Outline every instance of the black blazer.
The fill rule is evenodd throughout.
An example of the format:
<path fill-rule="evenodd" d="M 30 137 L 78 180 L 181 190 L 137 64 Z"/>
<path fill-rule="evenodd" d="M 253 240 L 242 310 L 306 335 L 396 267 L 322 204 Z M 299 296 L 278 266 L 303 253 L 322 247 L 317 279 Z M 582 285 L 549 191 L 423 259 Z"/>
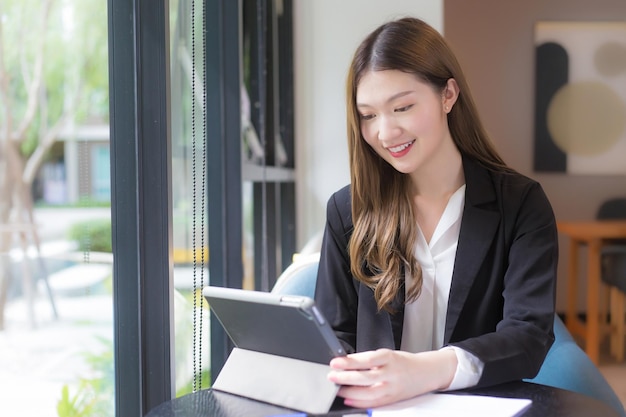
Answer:
<path fill-rule="evenodd" d="M 555 295 L 558 248 L 556 221 L 550 204 L 539 183 L 519 174 L 493 172 L 464 156 L 463 163 L 466 185 L 465 202 L 449 297 L 444 339 L 444 345 L 455 345 L 477 356 L 485 364 L 478 387 L 535 377 L 554 339 L 552 328 L 555 314 Z M 347 249 L 352 230 L 350 187 L 346 186 L 332 195 L 327 204 L 327 221 L 324 233 L 315 296 L 316 302 L 349 352 L 373 350 L 379 348 L 399 349 L 402 333 L 404 310 L 404 291 L 400 291 L 393 305 L 397 312 L 393 314 L 378 310 L 372 290 L 352 277 Z"/>

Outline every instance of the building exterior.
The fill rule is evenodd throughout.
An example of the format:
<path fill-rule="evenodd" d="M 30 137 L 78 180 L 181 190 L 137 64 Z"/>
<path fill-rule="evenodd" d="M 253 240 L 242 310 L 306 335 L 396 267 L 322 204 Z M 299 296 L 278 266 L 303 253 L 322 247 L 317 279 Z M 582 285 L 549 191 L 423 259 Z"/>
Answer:
<path fill-rule="evenodd" d="M 38 176 L 34 192 L 35 201 L 47 204 L 75 204 L 83 201 L 110 202 L 110 169 L 109 124 L 104 124 L 78 126 L 74 128 L 67 129 L 61 133 L 59 140 L 52 149 L 50 158 L 43 165 Z"/>

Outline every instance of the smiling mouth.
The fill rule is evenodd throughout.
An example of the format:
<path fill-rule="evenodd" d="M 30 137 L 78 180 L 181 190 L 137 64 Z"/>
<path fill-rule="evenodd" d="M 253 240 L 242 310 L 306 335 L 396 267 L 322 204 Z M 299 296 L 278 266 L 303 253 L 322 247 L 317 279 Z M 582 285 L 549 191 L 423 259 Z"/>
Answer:
<path fill-rule="evenodd" d="M 394 147 L 387 148 L 392 154 L 396 154 L 400 153 L 410 147 L 416 141 L 414 140 L 411 141 Z"/>

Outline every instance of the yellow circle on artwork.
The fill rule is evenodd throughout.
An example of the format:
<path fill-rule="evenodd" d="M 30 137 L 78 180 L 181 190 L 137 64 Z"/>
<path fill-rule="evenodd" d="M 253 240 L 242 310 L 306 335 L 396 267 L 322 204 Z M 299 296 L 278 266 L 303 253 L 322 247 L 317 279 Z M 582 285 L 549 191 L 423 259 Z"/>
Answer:
<path fill-rule="evenodd" d="M 594 156 L 605 152 L 613 146 L 622 136 L 626 127 L 626 104 L 607 84 L 597 81 L 584 81 L 567 84 L 557 91 L 550 103 L 547 113 L 547 121 L 548 129 L 554 142 L 563 152 L 583 156 Z"/>

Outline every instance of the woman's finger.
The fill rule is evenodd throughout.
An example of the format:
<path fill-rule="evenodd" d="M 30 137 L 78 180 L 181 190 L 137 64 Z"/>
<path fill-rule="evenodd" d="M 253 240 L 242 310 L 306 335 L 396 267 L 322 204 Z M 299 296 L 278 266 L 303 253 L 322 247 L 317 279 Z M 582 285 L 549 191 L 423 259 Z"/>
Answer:
<path fill-rule="evenodd" d="M 340 388 L 337 395 L 340 397 L 344 398 L 344 403 L 349 406 L 361 408 L 369 408 L 388 403 L 390 394 L 385 384 L 380 383 L 364 387 L 356 386 L 345 386 Z"/>
<path fill-rule="evenodd" d="M 389 362 L 392 351 L 388 349 L 377 349 L 379 350 L 356 353 L 345 356 L 332 359 L 329 366 L 334 369 L 349 370 L 365 370 L 384 366 Z"/>
<path fill-rule="evenodd" d="M 331 370 L 328 375 L 329 380 L 339 385 L 369 386 L 380 382 L 382 373 L 379 369 L 375 368 L 376 369 L 354 370 Z"/>

